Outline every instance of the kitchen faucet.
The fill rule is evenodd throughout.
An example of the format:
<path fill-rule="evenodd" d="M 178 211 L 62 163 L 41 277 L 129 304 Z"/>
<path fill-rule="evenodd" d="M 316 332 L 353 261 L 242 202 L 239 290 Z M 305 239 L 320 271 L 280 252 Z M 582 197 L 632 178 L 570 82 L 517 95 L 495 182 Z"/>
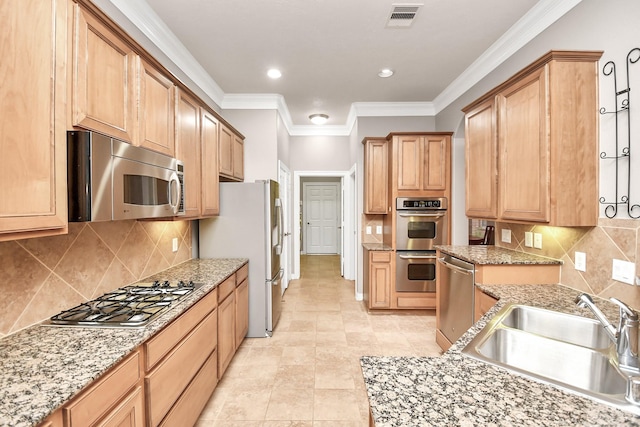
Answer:
<path fill-rule="evenodd" d="M 603 313 L 595 304 L 591 296 L 585 293 L 576 296 L 575 303 L 580 307 L 590 309 L 603 326 L 607 334 L 616 346 L 619 367 L 623 369 L 631 369 L 637 373 L 640 369 L 640 363 L 638 351 L 639 316 L 637 312 L 621 301 L 615 298 L 609 300 L 620 307 L 620 319 L 617 329 L 611 324 Z"/>

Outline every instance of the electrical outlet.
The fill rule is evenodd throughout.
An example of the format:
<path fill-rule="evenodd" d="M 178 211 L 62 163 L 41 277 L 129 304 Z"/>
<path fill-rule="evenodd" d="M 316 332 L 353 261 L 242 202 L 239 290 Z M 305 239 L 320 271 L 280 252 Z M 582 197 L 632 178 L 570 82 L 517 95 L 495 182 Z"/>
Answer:
<path fill-rule="evenodd" d="M 173 238 L 172 241 L 172 250 L 173 252 L 177 252 L 178 250 L 178 238 Z"/>
<path fill-rule="evenodd" d="M 582 252 L 575 252 L 574 260 L 575 268 L 576 270 L 585 272 L 586 270 L 586 253 Z"/>
<path fill-rule="evenodd" d="M 533 233 L 531 232 L 525 232 L 525 244 L 524 242 L 525 247 L 533 247 Z"/>
<path fill-rule="evenodd" d="M 366 233 L 367 235 L 371 235 L 372 233 L 372 227 L 370 226 L 366 226 Z"/>
<path fill-rule="evenodd" d="M 501 232 L 501 241 L 504 243 L 511 243 L 511 230 L 509 229 L 502 229 Z"/>
<path fill-rule="evenodd" d="M 382 226 L 378 225 L 377 227 L 376 225 L 376 234 L 382 234 Z"/>
<path fill-rule="evenodd" d="M 541 249 L 542 249 L 542 234 L 540 233 L 534 233 L 534 240 L 533 244 L 534 248 Z"/>
<path fill-rule="evenodd" d="M 612 279 L 625 283 L 632 285 L 634 284 L 635 268 L 635 263 L 620 260 L 616 259 L 613 259 L 612 272 Z"/>

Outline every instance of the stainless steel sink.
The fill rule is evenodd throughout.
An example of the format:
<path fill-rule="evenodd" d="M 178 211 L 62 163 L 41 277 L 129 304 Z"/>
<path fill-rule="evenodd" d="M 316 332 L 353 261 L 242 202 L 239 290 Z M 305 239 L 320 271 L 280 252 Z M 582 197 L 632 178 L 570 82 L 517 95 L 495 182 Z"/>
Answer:
<path fill-rule="evenodd" d="M 530 306 L 512 305 L 500 321 L 502 325 L 549 338 L 590 348 L 599 349 L 608 348 L 611 344 L 611 340 L 600 323 L 595 320 Z"/>
<path fill-rule="evenodd" d="M 629 403 L 625 398 L 627 383 L 627 375 L 639 373 L 623 373 L 617 365 L 613 344 L 598 321 L 529 306 L 511 304 L 504 307 L 470 343 L 462 350 L 463 354 L 490 364 L 504 368 L 581 395 L 640 415 L 640 407 Z"/>

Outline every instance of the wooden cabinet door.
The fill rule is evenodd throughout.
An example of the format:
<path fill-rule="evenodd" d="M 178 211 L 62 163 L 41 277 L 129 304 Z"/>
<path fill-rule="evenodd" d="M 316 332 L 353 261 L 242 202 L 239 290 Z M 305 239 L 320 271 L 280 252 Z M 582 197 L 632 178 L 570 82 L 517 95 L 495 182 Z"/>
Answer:
<path fill-rule="evenodd" d="M 235 294 L 233 291 L 225 300 L 219 303 L 218 312 L 218 379 L 222 378 L 225 371 L 232 359 L 235 353 Z"/>
<path fill-rule="evenodd" d="M 498 156 L 497 145 L 497 130 L 495 102 L 492 98 L 465 114 L 465 163 L 466 193 L 466 213 L 467 217 L 496 219 L 498 206 L 498 181 L 497 160 Z"/>
<path fill-rule="evenodd" d="M 248 331 L 249 311 L 249 296 L 248 279 L 245 279 L 236 289 L 235 327 L 236 331 L 235 344 L 236 351 L 244 339 Z"/>
<path fill-rule="evenodd" d="M 364 211 L 365 214 L 388 214 L 388 144 L 386 140 L 372 139 L 365 141 L 364 152 L 364 198 L 365 196 Z"/>
<path fill-rule="evenodd" d="M 3 59 L 0 63 L 0 75 L 2 79 L 0 86 L 0 157 L 2 161 L 0 178 L 0 240 L 15 239 L 21 236 L 13 233 L 37 230 L 32 236 L 65 233 L 67 225 L 66 169 L 66 132 L 65 113 L 66 87 L 67 2 L 63 0 L 21 0 L 4 2 L 0 7 L 0 20 L 4 28 L 1 42 Z"/>
<path fill-rule="evenodd" d="M 398 136 L 396 141 L 397 145 L 397 161 L 398 163 L 397 190 L 421 190 L 421 169 L 422 165 L 421 154 L 421 137 L 417 136 Z"/>
<path fill-rule="evenodd" d="M 233 155 L 234 151 L 233 146 L 234 140 L 234 136 L 230 129 L 227 128 L 224 123 L 220 123 L 219 132 L 219 174 L 231 177 L 233 176 Z"/>
<path fill-rule="evenodd" d="M 498 110 L 500 162 L 499 183 L 500 192 L 499 215 L 500 219 L 542 222 L 549 222 L 549 133 L 547 117 L 547 98 L 546 94 L 547 70 L 546 66 L 497 94 Z"/>
<path fill-rule="evenodd" d="M 178 93 L 176 120 L 176 157 L 183 162 L 185 170 L 184 175 L 185 217 L 197 217 L 200 215 L 201 181 L 200 168 L 201 170 L 200 153 L 200 133 L 199 129 L 200 113 L 200 108 L 198 103 L 192 98 L 180 90 Z"/>
<path fill-rule="evenodd" d="M 201 202 L 202 206 L 202 216 L 218 215 L 220 210 L 219 195 L 218 151 L 219 123 L 215 116 L 202 108 L 201 121 L 201 154 L 202 198 Z"/>
<path fill-rule="evenodd" d="M 140 135 L 136 142 L 141 146 L 173 157 L 175 153 L 174 145 L 175 87 L 172 81 L 166 76 L 145 61 L 139 59 L 139 118 L 138 122 Z"/>
<path fill-rule="evenodd" d="M 136 100 L 136 55 L 130 46 L 123 41 L 105 25 L 92 15 L 75 5 L 72 94 L 73 112 L 73 125 L 97 131 L 128 142 L 134 142 Z"/>
<path fill-rule="evenodd" d="M 422 153 L 423 161 L 421 170 L 422 178 L 421 190 L 446 190 L 447 186 L 447 179 L 449 166 L 448 162 L 449 154 L 449 148 L 448 137 L 440 135 L 424 136 L 422 139 Z"/>
<path fill-rule="evenodd" d="M 138 387 L 128 395 L 103 421 L 96 425 L 100 427 L 144 427 L 144 405 L 142 387 Z"/>
<path fill-rule="evenodd" d="M 370 251 L 370 258 L 369 284 L 370 288 L 370 308 L 390 308 L 391 300 L 391 288 L 392 284 L 391 269 L 391 252 L 383 251 Z"/>
<path fill-rule="evenodd" d="M 233 177 L 241 181 L 244 179 L 244 142 L 241 138 L 234 134 L 233 155 Z"/>

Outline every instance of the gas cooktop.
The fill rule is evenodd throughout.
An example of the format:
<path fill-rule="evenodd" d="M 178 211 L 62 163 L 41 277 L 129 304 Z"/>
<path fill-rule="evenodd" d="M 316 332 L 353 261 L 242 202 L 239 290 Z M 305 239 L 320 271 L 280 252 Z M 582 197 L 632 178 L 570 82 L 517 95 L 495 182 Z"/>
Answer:
<path fill-rule="evenodd" d="M 199 283 L 180 281 L 176 282 L 162 281 L 156 281 L 147 283 L 139 283 L 114 290 L 102 296 L 62 312 L 50 318 L 50 323 L 54 325 L 75 326 L 115 327 L 142 327 L 170 308 L 174 304 L 182 298 L 204 284 Z"/>

